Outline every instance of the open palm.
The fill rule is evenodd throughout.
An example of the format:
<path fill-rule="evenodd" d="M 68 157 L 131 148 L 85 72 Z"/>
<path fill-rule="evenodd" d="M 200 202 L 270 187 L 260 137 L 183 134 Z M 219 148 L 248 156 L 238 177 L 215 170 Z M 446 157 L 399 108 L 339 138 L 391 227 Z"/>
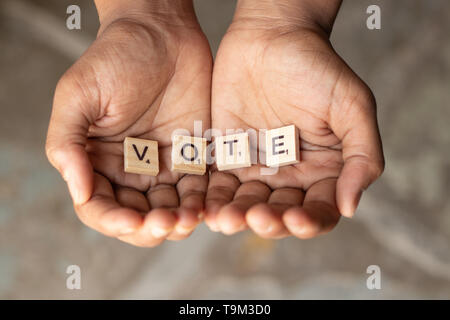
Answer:
<path fill-rule="evenodd" d="M 336 225 L 341 215 L 352 215 L 363 189 L 382 172 L 383 160 L 377 126 L 374 99 L 369 89 L 335 53 L 325 35 L 306 29 L 297 29 L 282 33 L 265 29 L 238 27 L 232 25 L 221 43 L 214 68 L 212 91 L 212 127 L 220 129 L 271 129 L 293 124 L 300 129 L 301 163 L 280 168 L 276 174 L 261 175 L 261 165 L 229 171 L 211 173 L 206 202 L 206 222 L 213 230 L 231 234 L 249 227 L 263 237 L 276 238 L 292 235 L 302 238 L 309 238 L 330 230 Z"/>
<path fill-rule="evenodd" d="M 202 210 L 208 181 L 206 176 L 185 175 L 170 171 L 171 161 L 171 135 L 174 130 L 182 128 L 192 133 L 195 120 L 201 121 L 205 129 L 210 126 L 210 101 L 211 59 L 209 47 L 205 38 L 197 24 L 180 26 L 154 23 L 151 27 L 131 20 L 119 20 L 101 31 L 98 38 L 85 54 L 63 77 L 57 87 L 47 143 L 47 153 L 50 160 L 60 171 L 68 184 L 80 219 L 89 226 L 105 234 L 139 246 L 154 246 L 166 238 L 177 240 L 187 237 L 200 220 L 198 215 Z M 159 141 L 160 173 L 155 177 L 125 173 L 123 167 L 123 139 L 128 136 Z"/>

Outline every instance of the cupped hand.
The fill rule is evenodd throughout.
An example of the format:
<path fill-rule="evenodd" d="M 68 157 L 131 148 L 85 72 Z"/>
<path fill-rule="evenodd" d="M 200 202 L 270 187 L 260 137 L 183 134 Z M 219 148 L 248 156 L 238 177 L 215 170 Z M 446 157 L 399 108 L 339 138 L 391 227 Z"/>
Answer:
<path fill-rule="evenodd" d="M 194 120 L 202 121 L 203 127 L 208 128 L 210 124 L 210 88 L 212 61 L 209 46 L 194 17 L 185 21 L 164 19 L 164 15 L 139 17 L 133 16 L 115 19 L 106 26 L 102 25 L 97 39 L 87 51 L 65 74 L 59 82 L 55 94 L 53 110 L 49 127 L 46 149 L 49 160 L 59 171 L 68 184 L 78 216 L 88 226 L 104 234 L 138 246 L 154 246 L 166 239 L 178 240 L 187 237 L 200 221 L 208 180 L 207 176 L 184 175 L 170 171 L 171 161 L 171 135 L 174 130 L 182 128 L 193 132 Z M 123 165 L 123 139 L 128 136 L 159 141 L 160 173 L 155 177 L 125 173 Z"/>
<path fill-rule="evenodd" d="M 216 171 L 211 174 L 206 201 L 206 222 L 212 230 L 230 234 L 250 228 L 260 236 L 268 238 L 280 238 L 292 235 L 301 238 L 310 238 L 331 230 L 337 223 L 341 215 L 351 217 L 356 209 L 362 191 L 382 173 L 384 164 L 376 117 L 375 101 L 370 90 L 334 51 L 328 39 L 328 34 L 322 30 L 306 27 L 274 27 L 271 21 L 261 21 L 261 13 L 256 20 L 250 19 L 237 20 L 230 27 L 220 46 L 214 67 L 212 89 L 212 127 L 223 130 L 230 129 L 271 129 L 293 124 L 300 129 L 301 163 L 280 168 L 276 174 L 262 175 L 261 164 L 250 167 L 220 172 Z"/>

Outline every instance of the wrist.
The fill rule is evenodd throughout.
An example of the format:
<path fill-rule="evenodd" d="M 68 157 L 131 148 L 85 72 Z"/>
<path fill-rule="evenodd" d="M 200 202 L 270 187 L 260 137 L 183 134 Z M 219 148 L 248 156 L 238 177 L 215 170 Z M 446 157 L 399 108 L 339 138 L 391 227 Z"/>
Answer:
<path fill-rule="evenodd" d="M 326 33 L 328 37 L 331 32 L 335 19 L 340 7 L 342 0 L 238 0 L 233 23 L 240 24 L 244 27 L 249 26 L 253 28 L 270 29 L 290 29 L 307 28 Z"/>
<path fill-rule="evenodd" d="M 156 21 L 173 25 L 196 25 L 196 18 L 192 0 L 105 0 L 95 0 L 101 26 L 106 26 L 117 20 L 124 19 L 134 20 L 144 24 Z"/>

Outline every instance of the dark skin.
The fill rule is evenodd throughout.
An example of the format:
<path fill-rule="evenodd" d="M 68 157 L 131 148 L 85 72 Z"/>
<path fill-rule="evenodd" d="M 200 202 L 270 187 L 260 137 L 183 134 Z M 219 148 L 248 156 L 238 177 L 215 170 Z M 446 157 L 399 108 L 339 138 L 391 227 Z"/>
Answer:
<path fill-rule="evenodd" d="M 241 0 L 238 4 L 234 20 L 221 44 L 213 70 L 210 49 L 197 21 L 191 1 L 185 0 L 134 1 L 116 0 L 96 0 L 101 26 L 98 37 L 89 49 L 64 75 L 57 86 L 46 146 L 48 158 L 67 181 L 77 214 L 86 225 L 102 233 L 134 245 L 152 247 L 166 240 L 180 240 L 188 237 L 203 218 L 212 230 L 230 234 L 250 228 L 261 237 L 280 238 L 292 235 L 301 238 L 310 238 L 331 230 L 337 223 L 341 215 L 352 217 L 362 191 L 383 171 L 383 158 L 376 120 L 375 102 L 369 89 L 336 54 L 327 39 L 341 1 L 286 0 L 282 2 Z M 192 135 L 194 121 L 202 121 L 203 131 L 211 127 L 221 130 L 275 128 L 294 123 L 300 130 L 302 163 L 281 168 L 276 175 L 260 175 L 261 165 L 221 172 L 214 171 L 210 177 L 181 174 L 171 171 L 171 133 L 178 128 L 187 129 Z M 128 136 L 159 141 L 160 173 L 155 177 L 125 173 L 123 169 L 123 139 Z"/>
<path fill-rule="evenodd" d="M 207 129 L 210 124 L 210 93 L 212 62 L 209 46 L 197 22 L 191 5 L 181 8 L 183 13 L 173 12 L 169 14 L 121 12 L 120 17 L 100 16 L 102 25 L 97 39 L 83 56 L 66 73 L 60 81 L 56 90 L 53 111 L 47 139 L 47 153 L 50 160 L 68 182 L 78 217 L 88 226 L 104 234 L 138 246 L 156 246 L 166 239 L 179 240 L 186 238 L 200 222 L 208 180 L 207 176 L 194 176 L 171 172 L 171 134 L 175 129 L 183 128 L 193 132 L 194 120 L 200 120 Z M 156 177 L 126 173 L 123 169 L 123 139 L 128 136 L 159 141 L 160 172 Z M 98 4 L 100 10 L 103 4 L 100 0 Z M 159 11 L 166 12 L 164 7 Z"/>
<path fill-rule="evenodd" d="M 297 11 L 302 12 L 301 1 L 291 1 L 291 6 L 284 8 L 286 12 L 279 5 L 266 12 L 276 12 L 276 17 L 264 16 L 260 12 L 265 2 L 239 1 L 235 18 L 222 42 L 215 62 L 212 89 L 212 127 L 224 130 L 228 128 L 257 129 L 264 128 L 271 129 L 293 124 L 300 130 L 301 160 L 299 164 L 280 167 L 278 173 L 271 175 L 261 175 L 261 164 L 228 172 L 215 172 L 211 175 L 207 197 L 207 208 L 206 221 L 211 229 L 231 234 L 250 228 L 259 235 L 266 238 L 280 238 L 292 235 L 302 239 L 314 237 L 331 230 L 343 215 L 352 217 L 362 191 L 381 174 L 384 165 L 377 125 L 375 102 L 371 91 L 334 51 L 328 39 L 334 18 L 332 14 L 321 26 L 292 19 L 285 15 Z"/>

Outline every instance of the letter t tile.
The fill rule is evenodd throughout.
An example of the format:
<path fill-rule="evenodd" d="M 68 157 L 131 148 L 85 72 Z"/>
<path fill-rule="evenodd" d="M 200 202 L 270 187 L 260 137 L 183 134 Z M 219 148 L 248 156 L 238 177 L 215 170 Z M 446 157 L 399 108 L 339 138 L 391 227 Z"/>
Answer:
<path fill-rule="evenodd" d="M 217 168 L 220 171 L 252 166 L 251 165 L 250 152 L 249 137 L 248 133 L 238 133 L 238 134 L 216 137 L 215 142 L 215 152 Z"/>

